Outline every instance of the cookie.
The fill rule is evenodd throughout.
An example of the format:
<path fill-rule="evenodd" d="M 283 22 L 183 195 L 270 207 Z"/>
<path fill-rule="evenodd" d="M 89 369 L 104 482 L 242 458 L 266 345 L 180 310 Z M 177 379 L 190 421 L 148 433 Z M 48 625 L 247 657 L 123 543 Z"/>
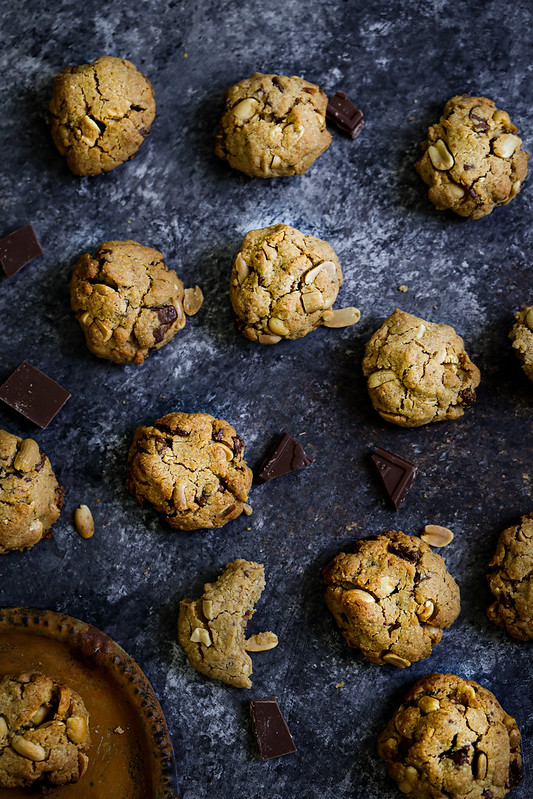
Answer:
<path fill-rule="evenodd" d="M 63 501 L 63 489 L 56 479 L 49 460 L 33 439 L 29 438 L 24 440 L 0 429 L 0 554 L 31 547 L 43 538 L 49 538 L 52 534 L 51 526 L 58 520 Z"/>
<path fill-rule="evenodd" d="M 178 639 L 185 650 L 191 666 L 208 677 L 219 680 L 238 688 L 251 688 L 252 661 L 247 651 L 258 651 L 271 648 L 277 644 L 277 637 L 272 633 L 261 633 L 246 641 L 245 634 L 247 622 L 255 612 L 254 607 L 265 586 L 264 569 L 261 564 L 238 559 L 225 566 L 221 575 L 215 583 L 205 583 L 203 595 L 197 599 L 185 599 L 181 601 L 178 624 Z"/>
<path fill-rule="evenodd" d="M 521 517 L 519 524 L 505 529 L 500 535 L 494 556 L 489 564 L 491 570 L 487 577 L 490 589 L 496 598 L 487 611 L 489 618 L 496 624 L 505 628 L 508 634 L 520 640 L 533 640 L 533 513 Z"/>
<path fill-rule="evenodd" d="M 289 225 L 279 224 L 248 232 L 234 260 L 230 280 L 230 298 L 237 326 L 246 338 L 264 344 L 273 344 L 285 339 L 296 339 L 304 336 L 319 326 L 340 327 L 356 323 L 360 317 L 359 311 L 353 307 L 331 311 L 342 282 L 342 270 L 335 252 L 328 243 L 311 235 L 305 235 Z"/>
<path fill-rule="evenodd" d="M 186 314 L 193 315 L 201 306 L 203 298 L 200 288 L 186 289 L 174 270 L 167 268 L 160 252 L 131 240 L 121 241 L 108 241 L 101 244 L 93 255 L 85 252 L 78 260 L 71 279 L 71 306 L 84 333 L 89 350 L 96 356 L 121 364 L 130 363 L 141 364 L 152 350 L 158 350 L 170 341 L 186 324 Z"/>
<path fill-rule="evenodd" d="M 85 752 L 90 747 L 89 715 L 82 699 L 76 692 L 52 678 L 36 672 L 25 674 L 4 676 L 0 681 L 0 788 L 21 788 L 34 787 L 46 791 L 58 786 L 77 782 L 87 769 L 88 758 Z"/>
<path fill-rule="evenodd" d="M 518 358 L 527 377 L 533 381 L 533 306 L 529 306 L 520 311 L 515 314 L 516 322 L 509 334 L 509 336 L 513 342 L 512 346 Z"/>
<path fill-rule="evenodd" d="M 218 528 L 239 516 L 244 509 L 253 476 L 243 457 L 244 444 L 232 426 L 225 421 L 204 413 L 188 413 L 175 412 L 167 414 L 150 425 L 137 427 L 129 452 L 127 464 L 127 487 L 142 506 L 146 502 L 153 505 L 171 527 L 183 530 Z"/>
<path fill-rule="evenodd" d="M 496 206 L 508 204 L 520 191 L 522 183 L 526 176 L 528 155 L 522 148 L 522 142 L 507 113 L 496 108 L 494 102 L 488 98 L 462 95 L 453 97 L 447 102 L 439 122 L 429 127 L 427 138 L 421 145 L 425 155 L 415 164 L 416 171 L 429 187 L 428 197 L 438 210 L 451 210 L 464 217 L 478 219 L 491 213 Z"/>
<path fill-rule="evenodd" d="M 472 405 L 476 398 L 475 389 L 480 383 L 480 372 L 465 353 L 463 340 L 450 325 L 432 323 L 397 309 L 374 334 L 367 344 L 362 366 L 372 404 L 383 419 L 403 427 L 417 427 L 428 423 L 458 418 L 464 414 L 464 408 Z"/>
<path fill-rule="evenodd" d="M 251 177 L 267 178 L 305 173 L 320 154 L 328 148 L 332 139 L 326 127 L 325 115 L 328 100 L 322 88 L 297 76 L 290 77 L 267 74 L 255 73 L 250 77 L 225 90 L 223 111 L 216 140 L 215 154 L 233 167 Z"/>
<path fill-rule="evenodd" d="M 340 553 L 329 563 L 324 572 L 324 580 L 327 586 L 325 600 L 349 646 L 359 649 L 368 661 L 377 665 L 389 664 L 404 668 L 429 656 L 434 645 L 441 641 L 443 628 L 450 627 L 460 613 L 460 592 L 455 580 L 447 571 L 444 560 L 419 538 L 390 530 L 373 538 L 358 540 L 353 554 Z"/>
<path fill-rule="evenodd" d="M 378 739 L 378 753 L 386 763 L 389 776 L 397 782 L 399 790 L 412 799 L 502 799 L 521 779 L 520 733 L 514 719 L 506 713 L 490 691 L 475 682 L 450 674 L 428 674 L 417 681 L 406 694 L 402 703 Z"/>
<path fill-rule="evenodd" d="M 49 118 L 53 140 L 60 154 L 65 156 L 70 170 L 76 175 L 96 175 L 110 170 L 133 157 L 149 133 L 155 114 L 155 105 L 153 89 L 147 78 L 139 72 L 131 62 L 111 56 L 97 58 L 93 63 L 67 67 L 55 79 L 52 97 L 49 107 Z"/>

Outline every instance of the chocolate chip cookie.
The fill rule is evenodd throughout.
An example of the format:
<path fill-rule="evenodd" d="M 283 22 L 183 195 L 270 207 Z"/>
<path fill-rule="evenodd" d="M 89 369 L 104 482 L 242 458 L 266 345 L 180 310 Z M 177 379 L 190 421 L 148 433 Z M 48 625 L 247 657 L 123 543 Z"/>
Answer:
<path fill-rule="evenodd" d="M 93 63 L 67 67 L 55 79 L 52 97 L 49 108 L 49 117 L 53 140 L 61 155 L 65 156 L 70 170 L 77 175 L 96 175 L 110 170 L 133 157 L 149 133 L 155 114 L 155 105 L 153 89 L 147 78 L 139 72 L 131 62 L 111 56 L 97 58 Z"/>
<path fill-rule="evenodd" d="M 137 427 L 128 455 L 127 474 L 127 487 L 142 506 L 147 501 L 164 515 L 165 521 L 173 528 L 187 530 L 218 528 L 237 517 L 243 512 L 253 475 L 243 458 L 244 444 L 232 426 L 225 421 L 204 413 L 188 413 L 174 412 L 162 417 L 149 426 Z"/>
<path fill-rule="evenodd" d="M 417 427 L 428 423 L 457 418 L 463 415 L 464 408 L 472 405 L 476 398 L 475 389 L 480 381 L 480 372 L 465 353 L 463 340 L 451 326 L 429 322 L 396 308 L 367 343 L 362 365 L 371 401 L 374 407 L 383 419 L 403 427 Z"/>
<path fill-rule="evenodd" d="M 186 314 L 191 315 L 197 312 L 201 306 L 203 298 L 200 288 L 186 289 L 174 270 L 167 268 L 163 256 L 159 251 L 130 240 L 122 241 L 108 241 L 101 244 L 93 255 L 85 253 L 79 258 L 71 279 L 71 306 L 84 333 L 89 350 L 96 356 L 121 364 L 130 363 L 141 364 L 152 350 L 158 350 L 170 341 L 186 324 Z"/>
<path fill-rule="evenodd" d="M 0 681 L 0 788 L 23 788 L 34 787 L 46 791 L 61 785 L 77 782 L 87 769 L 88 758 L 85 752 L 90 747 L 89 715 L 82 699 L 75 691 L 51 678 L 38 672 L 25 674 L 4 676 Z"/>
<path fill-rule="evenodd" d="M 197 599 L 185 599 L 181 601 L 178 624 L 178 638 L 193 668 L 213 679 L 217 679 L 239 688 L 251 688 L 252 661 L 246 651 L 259 651 L 273 648 L 277 643 L 277 637 L 272 633 L 261 633 L 245 640 L 246 625 L 254 612 L 254 606 L 265 587 L 264 566 L 238 558 L 225 566 L 221 575 L 215 583 L 205 583 L 203 595 Z"/>
<path fill-rule="evenodd" d="M 509 336 L 513 342 L 512 346 L 518 358 L 527 377 L 533 381 L 533 306 L 528 306 L 515 314 L 516 322 L 510 332 Z"/>
<path fill-rule="evenodd" d="M 241 81 L 224 92 L 224 110 L 217 135 L 215 153 L 232 167 L 252 177 L 267 178 L 305 173 L 320 154 L 328 148 L 332 139 L 326 127 L 325 114 L 328 100 L 321 87 L 296 76 L 290 77 L 268 74 L 254 73 L 251 78 Z"/>
<path fill-rule="evenodd" d="M 488 616 L 496 624 L 505 628 L 508 634 L 520 640 L 533 640 L 533 512 L 522 517 L 519 523 L 504 530 L 500 535 L 494 556 L 489 564 L 491 570 L 487 576 L 490 588 L 495 597 L 495 601 L 488 609 Z"/>
<path fill-rule="evenodd" d="M 522 148 L 522 142 L 507 113 L 496 108 L 494 102 L 488 98 L 459 95 L 451 98 L 447 103 L 439 122 L 429 127 L 427 138 L 421 145 L 425 153 L 415 167 L 421 177 L 430 188 L 428 194 L 429 198 L 438 210 L 451 210 L 464 217 L 477 219 L 489 214 L 497 206 L 506 204 L 518 194 L 527 172 L 528 155 Z"/>
<path fill-rule="evenodd" d="M 325 600 L 350 647 L 358 648 L 371 663 L 380 665 L 389 664 L 404 668 L 429 656 L 434 645 L 441 641 L 443 628 L 450 627 L 460 613 L 460 595 L 458 586 L 452 576 L 447 572 L 444 560 L 419 538 L 396 531 L 386 531 L 374 538 L 358 540 L 353 554 L 340 553 L 329 563 L 324 572 L 324 580 L 327 586 Z"/>
<path fill-rule="evenodd" d="M 63 489 L 56 479 L 49 460 L 33 439 L 29 438 L 24 440 L 0 429 L 0 554 L 31 547 L 43 538 L 48 538 L 53 534 L 51 528 L 59 516 L 63 501 Z"/>
<path fill-rule="evenodd" d="M 378 739 L 378 754 L 385 760 L 389 776 L 397 782 L 399 790 L 412 799 L 502 799 L 521 779 L 520 733 L 514 718 L 508 715 L 491 692 L 475 682 L 450 674 L 430 674 L 423 677 L 407 692 L 402 703 Z"/>
<path fill-rule="evenodd" d="M 328 327 L 341 327 L 357 323 L 360 317 L 359 311 L 353 307 L 331 311 L 342 282 L 342 270 L 335 252 L 327 242 L 310 235 L 305 235 L 298 230 L 285 224 L 276 225 L 248 232 L 234 260 L 230 280 L 230 298 L 237 326 L 246 338 L 264 344 L 273 344 L 285 339 L 295 339 L 304 336 L 321 325 Z"/>

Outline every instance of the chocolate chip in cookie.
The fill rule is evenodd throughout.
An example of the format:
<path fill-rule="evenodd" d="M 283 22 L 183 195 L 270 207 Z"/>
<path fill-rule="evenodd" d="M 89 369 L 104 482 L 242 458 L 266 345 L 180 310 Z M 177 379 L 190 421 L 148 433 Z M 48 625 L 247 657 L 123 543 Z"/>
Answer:
<path fill-rule="evenodd" d="M 52 97 L 49 108 L 49 116 L 53 140 L 60 153 L 65 156 L 70 170 L 77 175 L 95 175 L 112 169 L 134 156 L 148 134 L 155 116 L 155 105 L 153 89 L 147 78 L 129 61 L 111 56 L 97 58 L 93 63 L 67 67 L 55 79 Z"/>
<path fill-rule="evenodd" d="M 522 148 L 522 142 L 507 113 L 496 108 L 493 101 L 485 97 L 474 97 L 467 94 L 453 97 L 447 102 L 440 120 L 429 128 L 427 138 L 422 144 L 424 155 L 415 166 L 420 176 L 429 187 L 428 197 L 438 210 L 451 210 L 464 217 L 477 219 L 490 214 L 495 207 L 509 203 L 520 191 L 522 183 L 526 176 L 528 155 Z"/>
<path fill-rule="evenodd" d="M 251 77 L 240 82 L 226 90 L 224 94 L 224 110 L 217 135 L 215 153 L 234 168 L 252 177 L 267 178 L 305 173 L 320 154 L 328 148 L 331 142 L 331 136 L 327 130 L 325 116 L 328 99 L 321 87 L 296 76 L 289 77 L 272 74 L 254 73 Z"/>

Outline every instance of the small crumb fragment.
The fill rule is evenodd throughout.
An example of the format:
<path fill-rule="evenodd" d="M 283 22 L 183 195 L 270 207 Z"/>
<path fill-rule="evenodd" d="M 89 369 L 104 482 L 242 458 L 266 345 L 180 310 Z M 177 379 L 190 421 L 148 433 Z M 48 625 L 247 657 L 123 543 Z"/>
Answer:
<path fill-rule="evenodd" d="M 144 571 L 143 573 L 146 574 L 150 572 L 150 567 L 148 566 Z"/>
<path fill-rule="evenodd" d="M 403 284 L 398 287 L 398 289 L 399 291 L 404 292 L 404 293 L 408 291 L 408 287 L 405 285 Z"/>
<path fill-rule="evenodd" d="M 124 734 L 124 730 L 121 726 L 117 726 L 114 730 L 114 733 L 121 735 Z"/>
<path fill-rule="evenodd" d="M 415 99 L 414 98 L 413 103 L 417 104 L 418 103 L 418 99 Z"/>
<path fill-rule="evenodd" d="M 345 684 L 345 683 L 346 682 L 342 681 L 334 685 L 336 689 L 342 688 Z"/>
<path fill-rule="evenodd" d="M 184 53 L 184 58 L 188 58 L 189 56 L 189 54 L 188 53 Z"/>
<path fill-rule="evenodd" d="M 125 405 L 126 403 L 126 401 L 124 400 L 122 400 L 122 404 Z"/>
<path fill-rule="evenodd" d="M 408 119 L 408 121 L 412 122 L 413 120 L 414 122 L 414 118 L 413 116 L 409 116 Z"/>

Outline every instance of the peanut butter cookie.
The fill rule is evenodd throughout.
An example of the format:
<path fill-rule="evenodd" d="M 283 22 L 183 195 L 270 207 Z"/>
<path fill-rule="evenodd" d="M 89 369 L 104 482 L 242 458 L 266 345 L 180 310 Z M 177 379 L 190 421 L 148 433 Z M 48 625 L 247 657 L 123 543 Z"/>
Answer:
<path fill-rule="evenodd" d="M 533 640 L 533 512 L 522 517 L 519 524 L 505 529 L 500 535 L 495 554 L 489 564 L 491 570 L 487 577 L 490 588 L 495 597 L 495 601 L 488 609 L 488 616 L 494 623 L 505 628 L 508 634 L 520 640 Z"/>
<path fill-rule="evenodd" d="M 358 648 L 370 662 L 378 665 L 389 664 L 404 668 L 429 656 L 434 645 L 441 641 L 443 628 L 450 627 L 460 613 L 460 595 L 458 586 L 452 576 L 447 572 L 444 560 L 419 538 L 396 531 L 386 531 L 374 538 L 358 540 L 353 554 L 339 553 L 324 570 L 324 580 L 327 586 L 325 600 L 350 647 Z"/>
<path fill-rule="evenodd" d="M 46 791 L 61 785 L 77 782 L 87 769 L 88 758 L 84 751 L 90 747 L 89 715 L 81 698 L 75 691 L 47 676 L 37 673 L 4 676 L 0 681 L 0 787 L 5 788 L 23 788 L 34 787 Z"/>
<path fill-rule="evenodd" d="M 63 489 L 57 481 L 48 458 L 33 439 L 22 439 L 0 429 L 0 555 L 13 550 L 30 548 L 39 541 L 52 535 L 51 527 L 59 517 L 63 499 Z"/>
<path fill-rule="evenodd" d="M 520 311 L 515 314 L 516 322 L 510 332 L 509 336 L 513 342 L 512 346 L 518 358 L 527 377 L 533 381 L 533 306 L 529 306 Z"/>
<path fill-rule="evenodd" d="M 374 334 L 367 344 L 362 366 L 372 404 L 384 420 L 405 427 L 417 427 L 428 423 L 457 418 L 463 415 L 465 407 L 472 405 L 476 398 L 475 389 L 481 380 L 479 371 L 466 354 L 463 340 L 451 326 L 429 322 L 397 309 Z"/>
<path fill-rule="evenodd" d="M 178 624 L 178 638 L 186 653 L 190 663 L 196 670 L 213 679 L 217 679 L 239 688 L 251 688 L 252 661 L 247 651 L 259 651 L 273 648 L 277 643 L 277 637 L 272 633 L 260 633 L 245 641 L 245 632 L 248 621 L 254 613 L 254 606 L 265 587 L 264 566 L 238 558 L 225 566 L 221 575 L 215 583 L 205 583 L 203 595 L 198 599 L 185 599 L 181 601 Z"/>
<path fill-rule="evenodd" d="M 399 790 L 412 799 L 502 799 L 522 778 L 520 743 L 520 733 L 514 718 L 507 714 L 491 692 L 475 682 L 450 674 L 435 674 L 425 675 L 407 692 L 402 703 L 378 739 L 378 753 L 386 763 L 389 776 L 397 782 Z"/>
<path fill-rule="evenodd" d="M 282 340 L 302 337 L 321 325 L 328 327 L 342 327 L 357 323 L 361 315 L 356 308 L 331 309 L 342 283 L 342 270 L 335 252 L 328 243 L 284 224 L 277 225 L 248 232 L 234 260 L 230 281 L 230 298 L 238 328 L 248 339 L 264 344 L 273 344 Z"/>
<path fill-rule="evenodd" d="M 321 87 L 295 76 L 291 77 L 268 74 L 254 73 L 250 78 L 242 81 L 226 90 L 224 97 L 225 110 L 221 118 L 216 143 L 215 153 L 232 167 L 252 177 L 267 178 L 305 173 L 320 154 L 328 148 L 332 139 L 326 127 L 325 114 L 328 100 Z"/>
<path fill-rule="evenodd" d="M 203 413 L 186 413 L 174 412 L 162 417 L 149 426 L 137 427 L 128 456 L 127 487 L 142 506 L 147 500 L 160 512 L 171 527 L 183 530 L 218 528 L 242 514 L 252 482 L 252 473 L 243 458 L 244 444 L 232 426 L 225 421 Z"/>
<path fill-rule="evenodd" d="M 152 86 L 145 76 L 141 74 L 131 62 L 111 56 L 97 58 L 93 63 L 67 67 L 55 79 L 52 97 L 49 108 L 49 118 L 53 140 L 61 155 L 65 156 L 70 170 L 77 175 L 96 175 L 110 170 L 133 157 L 149 133 L 155 114 L 155 104 Z"/>
<path fill-rule="evenodd" d="M 522 150 L 522 140 L 516 135 L 517 131 L 506 112 L 496 109 L 494 102 L 488 98 L 459 95 L 451 98 L 447 103 L 440 121 L 429 128 L 427 139 L 421 144 L 424 154 L 414 167 L 429 188 L 428 197 L 438 210 L 451 210 L 460 215 L 472 219 L 477 219 L 489 214 L 497 205 L 505 205 L 519 193 L 527 171 L 528 154 Z"/>
<path fill-rule="evenodd" d="M 160 252 L 130 240 L 103 242 L 93 255 L 85 253 L 78 260 L 71 281 L 71 305 L 83 330 L 89 350 L 96 356 L 122 364 L 129 363 L 141 364 L 152 350 L 158 350 L 170 341 L 186 324 L 186 314 L 193 315 L 201 306 L 203 299 L 200 288 L 186 289 L 174 270 L 168 269 Z"/>

